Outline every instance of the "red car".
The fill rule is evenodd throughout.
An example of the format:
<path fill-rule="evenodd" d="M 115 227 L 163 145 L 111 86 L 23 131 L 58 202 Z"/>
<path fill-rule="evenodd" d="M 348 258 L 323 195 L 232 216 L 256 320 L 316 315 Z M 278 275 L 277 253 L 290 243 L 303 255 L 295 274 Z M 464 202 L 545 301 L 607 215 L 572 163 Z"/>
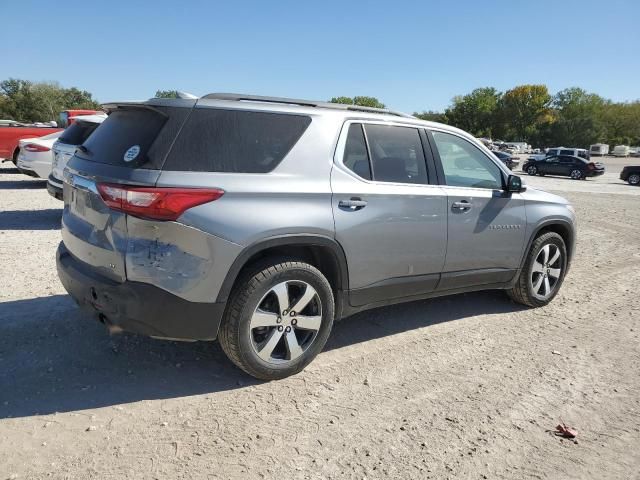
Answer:
<path fill-rule="evenodd" d="M 36 126 L 29 124 L 23 124 L 19 122 L 8 124 L 0 124 L 0 159 L 11 159 L 16 165 L 19 151 L 19 143 L 20 139 L 41 137 L 61 130 L 71 124 L 76 116 L 99 113 L 94 110 L 66 110 L 60 113 L 60 121 L 57 123 L 64 128 L 44 126 Z"/>

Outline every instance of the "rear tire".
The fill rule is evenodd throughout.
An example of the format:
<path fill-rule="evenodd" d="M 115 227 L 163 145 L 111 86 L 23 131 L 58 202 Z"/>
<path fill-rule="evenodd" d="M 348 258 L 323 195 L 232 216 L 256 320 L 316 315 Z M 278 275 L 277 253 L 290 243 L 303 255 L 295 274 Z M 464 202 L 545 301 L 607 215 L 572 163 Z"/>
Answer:
<path fill-rule="evenodd" d="M 251 376 L 263 380 L 281 379 L 300 372 L 321 352 L 331 331 L 335 313 L 335 302 L 330 284 L 320 271 L 307 263 L 292 261 L 275 261 L 260 264 L 240 277 L 233 288 L 218 337 L 223 350 L 232 362 Z"/>
<path fill-rule="evenodd" d="M 630 185 L 634 185 L 635 186 L 640 185 L 640 174 L 631 174 L 628 178 L 627 180 Z"/>
<path fill-rule="evenodd" d="M 17 164 L 19 153 L 19 149 L 16 149 L 13 154 L 12 157 L 12 161 L 17 168 Z"/>
<path fill-rule="evenodd" d="M 528 167 L 527 168 L 527 173 L 532 176 L 533 176 L 537 175 L 538 171 L 537 167 L 535 166 L 530 166 Z"/>
<path fill-rule="evenodd" d="M 523 267 L 513 288 L 507 290 L 507 294 L 516 302 L 531 307 L 540 307 L 548 304 L 556 295 L 563 282 L 566 273 L 567 261 L 567 252 L 565 243 L 561 236 L 554 232 L 546 232 L 535 239 L 527 256 Z"/>

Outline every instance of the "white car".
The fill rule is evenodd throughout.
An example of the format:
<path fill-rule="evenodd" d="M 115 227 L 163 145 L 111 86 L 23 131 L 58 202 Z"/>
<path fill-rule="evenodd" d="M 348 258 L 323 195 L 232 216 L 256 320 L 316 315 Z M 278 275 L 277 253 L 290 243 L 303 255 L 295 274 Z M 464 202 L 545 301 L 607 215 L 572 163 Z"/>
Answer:
<path fill-rule="evenodd" d="M 74 117 L 74 122 L 64 130 L 62 134 L 52 146 L 53 153 L 52 170 L 50 175 L 48 176 L 47 189 L 50 194 L 57 199 L 62 200 L 63 184 L 63 172 L 69 159 L 74 155 L 76 148 L 84 143 L 84 142 L 103 121 L 107 118 L 107 114 L 98 114 L 94 115 L 87 115 Z"/>
<path fill-rule="evenodd" d="M 47 179 L 51 173 L 53 156 L 52 149 L 54 143 L 62 133 L 62 130 L 42 137 L 23 139 L 19 141 L 19 154 L 17 160 L 17 168 L 23 173 L 30 176 Z"/>

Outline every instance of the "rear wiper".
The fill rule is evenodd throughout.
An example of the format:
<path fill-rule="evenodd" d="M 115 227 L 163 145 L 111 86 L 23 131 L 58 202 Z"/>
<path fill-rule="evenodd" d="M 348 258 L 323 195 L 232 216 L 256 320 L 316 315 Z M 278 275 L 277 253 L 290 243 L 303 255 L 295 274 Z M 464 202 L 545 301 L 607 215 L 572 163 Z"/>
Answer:
<path fill-rule="evenodd" d="M 91 153 L 89 149 L 83 145 L 79 145 L 77 148 L 77 149 L 86 154 L 90 155 Z"/>

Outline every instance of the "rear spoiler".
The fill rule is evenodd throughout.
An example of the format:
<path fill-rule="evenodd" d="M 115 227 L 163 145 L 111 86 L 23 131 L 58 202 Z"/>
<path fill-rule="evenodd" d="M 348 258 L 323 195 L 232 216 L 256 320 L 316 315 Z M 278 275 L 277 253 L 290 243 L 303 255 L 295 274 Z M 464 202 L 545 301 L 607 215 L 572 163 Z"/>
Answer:
<path fill-rule="evenodd" d="M 101 104 L 102 109 L 109 114 L 120 108 L 144 108 L 152 110 L 158 113 L 163 113 L 153 107 L 163 106 L 170 107 L 185 107 L 190 108 L 196 105 L 196 99 L 170 98 L 151 98 L 151 99 L 143 101 L 110 102 Z"/>

